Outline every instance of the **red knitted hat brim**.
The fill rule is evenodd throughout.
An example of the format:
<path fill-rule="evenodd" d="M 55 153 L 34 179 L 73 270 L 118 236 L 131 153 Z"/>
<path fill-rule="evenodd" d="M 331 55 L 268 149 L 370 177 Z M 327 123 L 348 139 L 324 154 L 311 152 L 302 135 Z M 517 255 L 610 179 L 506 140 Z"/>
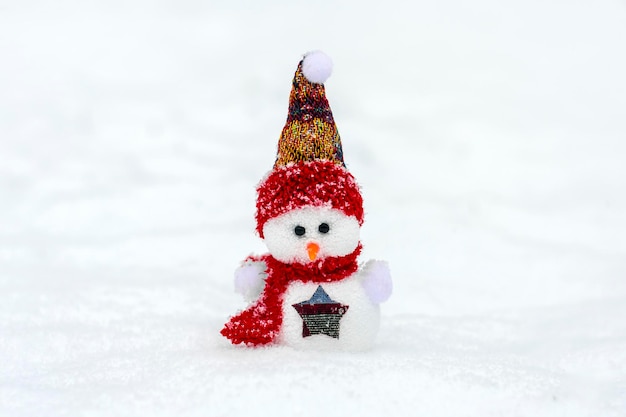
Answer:
<path fill-rule="evenodd" d="M 334 208 L 343 212 L 348 216 L 355 216 L 361 225 L 364 217 L 362 197 L 359 188 L 354 178 L 344 167 L 328 160 L 318 160 L 310 162 L 300 162 L 273 169 L 257 188 L 258 193 L 256 217 L 258 234 L 263 238 L 263 226 L 270 219 L 281 215 L 295 209 L 307 206 Z"/>

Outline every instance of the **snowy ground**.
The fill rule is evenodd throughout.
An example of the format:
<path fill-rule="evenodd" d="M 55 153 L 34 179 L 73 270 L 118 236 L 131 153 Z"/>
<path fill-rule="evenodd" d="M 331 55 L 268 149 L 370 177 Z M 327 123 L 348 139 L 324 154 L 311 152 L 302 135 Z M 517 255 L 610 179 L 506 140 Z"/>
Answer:
<path fill-rule="evenodd" d="M 238 416 L 242 415 L 557 416 L 626 416 L 626 9 L 624 1 L 522 1 L 326 2 L 179 1 L 119 2 L 0 1 L 0 410 L 1 416 Z M 374 351 L 358 354 L 299 352 L 286 348 L 234 349 L 217 333 L 228 316 L 244 305 L 232 288 L 232 272 L 241 258 L 265 248 L 253 233 L 254 187 L 273 163 L 277 139 L 285 119 L 291 78 L 301 53 L 319 48 L 334 58 L 335 71 L 326 88 L 343 139 L 346 162 L 363 187 L 367 213 L 363 234 L 364 256 L 390 260 L 396 293 L 384 307 L 380 339 Z"/>

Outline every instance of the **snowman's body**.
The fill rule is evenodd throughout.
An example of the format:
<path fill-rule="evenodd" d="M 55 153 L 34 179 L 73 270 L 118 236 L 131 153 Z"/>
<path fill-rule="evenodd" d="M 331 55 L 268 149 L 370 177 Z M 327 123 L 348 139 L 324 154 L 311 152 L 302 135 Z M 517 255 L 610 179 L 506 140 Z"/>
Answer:
<path fill-rule="evenodd" d="M 357 273 L 340 281 L 327 283 L 311 283 L 295 282 L 290 285 L 285 293 L 282 307 L 283 313 L 283 323 L 278 339 L 280 343 L 300 349 L 311 349 L 322 350 L 326 349 L 353 350 L 367 349 L 371 347 L 378 331 L 380 319 L 380 312 L 379 305 L 372 302 L 368 297 L 360 281 L 361 275 Z M 318 289 L 320 285 L 331 300 L 342 306 L 346 306 L 344 314 L 339 318 L 332 318 L 333 322 L 338 320 L 338 332 L 322 332 L 305 336 L 302 328 L 307 325 L 294 306 L 311 299 Z M 322 325 L 331 325 L 327 319 Z"/>

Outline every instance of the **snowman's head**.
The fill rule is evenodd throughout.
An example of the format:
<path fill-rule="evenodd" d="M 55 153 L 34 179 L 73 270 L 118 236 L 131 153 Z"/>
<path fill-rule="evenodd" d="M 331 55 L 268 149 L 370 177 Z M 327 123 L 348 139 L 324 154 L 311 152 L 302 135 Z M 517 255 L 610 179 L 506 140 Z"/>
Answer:
<path fill-rule="evenodd" d="M 260 237 L 265 240 L 271 254 L 280 261 L 305 263 L 331 257 L 339 257 L 351 254 L 359 247 L 359 230 L 364 220 L 363 202 L 359 187 L 351 173 L 346 169 L 341 141 L 326 95 L 324 83 L 332 71 L 332 60 L 321 51 L 313 51 L 305 55 L 298 65 L 292 83 L 287 120 L 279 138 L 275 163 L 273 168 L 257 187 L 256 218 L 256 229 Z"/>
<path fill-rule="evenodd" d="M 263 227 L 264 240 L 272 256 L 281 262 L 290 263 L 307 263 L 331 257 L 345 256 L 353 252 L 358 247 L 360 236 L 360 224 L 356 217 L 347 215 L 341 211 L 330 207 L 306 206 L 288 212 L 267 221 Z"/>
<path fill-rule="evenodd" d="M 331 256 L 342 256 L 352 253 L 359 243 L 359 231 L 364 219 L 363 204 L 359 188 L 353 176 L 343 167 L 331 161 L 318 160 L 289 165 L 272 170 L 257 188 L 258 195 L 256 216 L 258 233 L 265 241 L 271 253 L 275 258 L 286 262 L 299 261 L 310 261 L 309 253 L 315 254 L 315 245 L 319 246 L 315 259 Z"/>

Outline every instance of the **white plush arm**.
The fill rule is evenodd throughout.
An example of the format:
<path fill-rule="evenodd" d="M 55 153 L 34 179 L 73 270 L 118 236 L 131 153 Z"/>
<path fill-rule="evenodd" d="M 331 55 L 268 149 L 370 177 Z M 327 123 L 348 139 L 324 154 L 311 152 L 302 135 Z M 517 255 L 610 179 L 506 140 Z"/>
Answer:
<path fill-rule="evenodd" d="M 368 297 L 374 303 L 381 303 L 387 300 L 391 295 L 393 286 L 390 271 L 387 261 L 371 260 L 366 263 L 361 272 L 361 282 Z"/>
<path fill-rule="evenodd" d="M 265 283 L 265 279 L 267 275 L 265 271 L 267 267 L 264 261 L 258 261 L 246 260 L 239 268 L 235 270 L 234 279 L 235 291 L 243 296 L 246 301 L 250 302 L 256 300 L 263 290 Z"/>

